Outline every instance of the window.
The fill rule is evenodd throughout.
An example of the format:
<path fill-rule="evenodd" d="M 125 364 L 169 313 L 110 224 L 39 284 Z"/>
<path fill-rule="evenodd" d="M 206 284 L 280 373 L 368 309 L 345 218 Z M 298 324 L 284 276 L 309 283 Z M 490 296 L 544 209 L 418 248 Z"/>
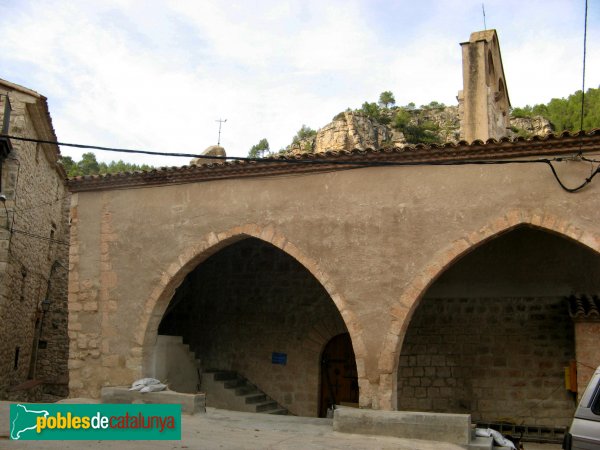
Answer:
<path fill-rule="evenodd" d="M 596 415 L 600 415 L 600 378 L 597 383 L 596 389 L 593 397 L 591 403 L 591 411 Z"/>
<path fill-rule="evenodd" d="M 18 347 L 15 347 L 14 364 L 14 365 L 13 369 L 16 370 L 18 369 L 19 355 L 20 351 L 20 347 L 16 346 Z"/>

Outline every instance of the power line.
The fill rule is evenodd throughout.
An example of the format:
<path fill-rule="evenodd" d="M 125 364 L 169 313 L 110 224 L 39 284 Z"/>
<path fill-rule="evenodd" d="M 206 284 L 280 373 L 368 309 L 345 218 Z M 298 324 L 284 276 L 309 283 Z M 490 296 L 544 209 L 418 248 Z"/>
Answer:
<path fill-rule="evenodd" d="M 42 202 L 38 204 L 31 206 L 23 208 L 16 208 L 11 211 L 17 213 L 36 209 L 43 206 L 49 206 L 66 199 L 70 194 L 63 196 L 50 201 Z"/>
<path fill-rule="evenodd" d="M 258 158 L 217 156 L 182 153 L 173 153 L 134 149 L 113 148 L 91 145 L 67 143 L 6 135 L 0 135 L 1 137 L 30 142 L 43 143 L 80 148 L 135 154 L 145 154 L 159 156 L 167 156 L 200 158 L 225 161 L 230 160 L 244 161 L 252 163 L 282 164 L 325 165 L 336 165 L 346 169 L 350 167 L 360 168 L 375 167 L 427 166 L 487 165 L 526 164 L 545 164 L 549 166 L 553 175 L 562 189 L 570 193 L 577 192 L 590 183 L 595 176 L 600 172 L 600 164 L 580 185 L 573 188 L 567 187 L 561 180 L 552 163 L 563 161 L 565 158 L 513 160 L 477 160 L 455 161 L 429 161 L 405 162 L 383 161 L 339 161 L 328 159 L 298 159 Z"/>
<path fill-rule="evenodd" d="M 70 244 L 68 242 L 56 239 L 38 235 L 36 234 L 25 231 L 24 230 L 12 229 L 13 230 L 8 230 L 13 233 L 17 233 L 25 235 L 29 237 L 36 238 L 45 241 L 69 246 Z"/>
<path fill-rule="evenodd" d="M 584 115 L 585 95 L 585 83 L 586 61 L 587 34 L 587 26 L 588 6 L 588 2 L 589 1 L 585 0 L 584 25 L 584 34 L 583 53 L 582 76 L 582 93 L 581 108 L 580 127 L 580 131 L 583 130 Z"/>

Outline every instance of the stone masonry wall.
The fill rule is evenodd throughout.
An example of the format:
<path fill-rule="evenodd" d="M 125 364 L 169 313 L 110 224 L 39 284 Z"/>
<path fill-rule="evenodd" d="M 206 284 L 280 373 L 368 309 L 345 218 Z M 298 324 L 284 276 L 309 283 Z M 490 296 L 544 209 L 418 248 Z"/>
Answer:
<path fill-rule="evenodd" d="M 575 409 L 575 398 L 564 389 L 564 368 L 575 355 L 573 325 L 566 309 L 565 299 L 559 298 L 491 298 L 449 299 L 427 298 L 422 301 L 411 322 L 403 345 L 398 373 L 398 409 L 462 413 L 471 413 L 474 420 L 498 421 L 509 420 L 519 423 L 556 426 L 565 426 L 569 424 Z"/>
<path fill-rule="evenodd" d="M 160 334 L 182 335 L 201 359 L 204 369 L 236 370 L 296 415 L 317 416 L 320 372 L 320 355 L 324 346 L 331 337 L 346 331 L 342 318 L 326 291 L 309 272 L 293 258 L 276 248 L 257 239 L 247 239 L 224 249 L 203 263 L 189 275 L 179 288 L 159 329 Z M 271 352 L 287 353 L 287 365 L 271 364 Z"/>
<path fill-rule="evenodd" d="M 600 320 L 586 322 L 580 321 L 574 323 L 575 329 L 576 351 L 578 363 L 577 368 L 577 384 L 579 398 L 583 395 L 584 391 L 596 368 L 600 366 Z"/>
<path fill-rule="evenodd" d="M 0 208 L 0 398 L 5 398 L 9 387 L 17 385 L 32 377 L 37 377 L 56 384 L 67 377 L 66 359 L 68 354 L 68 346 L 65 340 L 66 306 L 67 245 L 62 244 L 68 241 L 68 220 L 64 206 L 68 200 L 63 178 L 51 161 L 46 156 L 45 151 L 54 152 L 52 148 L 46 149 L 40 144 L 13 140 L 13 151 L 3 165 L 1 192 L 7 197 L 6 210 Z M 10 94 L 13 111 L 11 117 L 10 134 L 36 138 L 44 138 L 36 127 L 31 114 L 41 99 L 13 90 Z M 43 318 L 41 303 L 47 295 L 50 301 L 50 312 Z M 46 342 L 46 349 L 36 349 L 38 338 Z M 66 395 L 64 385 L 60 395 Z M 47 291 L 50 277 L 50 292 Z M 40 323 L 43 324 L 40 337 Z"/>
<path fill-rule="evenodd" d="M 56 263 L 52 272 L 49 295 L 51 301 L 48 311 L 45 315 L 40 340 L 43 344 L 38 351 L 36 376 L 46 382 L 45 393 L 61 397 L 68 397 L 68 351 L 69 347 L 68 326 L 68 304 L 67 300 L 68 276 L 68 255 L 69 249 L 68 245 L 55 244 L 56 251 L 55 258 Z M 68 225 L 66 221 L 70 206 L 70 195 L 66 195 L 62 202 L 63 214 L 63 229 L 58 238 L 63 242 L 68 242 Z"/>

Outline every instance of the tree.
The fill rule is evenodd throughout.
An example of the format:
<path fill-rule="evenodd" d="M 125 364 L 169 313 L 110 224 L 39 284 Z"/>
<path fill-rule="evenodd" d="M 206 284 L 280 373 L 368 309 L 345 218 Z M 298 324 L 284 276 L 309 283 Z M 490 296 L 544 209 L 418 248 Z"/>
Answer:
<path fill-rule="evenodd" d="M 70 156 L 65 156 L 60 159 L 64 167 L 68 177 L 72 177 L 86 175 L 94 175 L 101 174 L 130 172 L 141 171 L 147 171 L 153 169 L 152 166 L 145 164 L 139 165 L 123 162 L 122 160 L 116 161 L 112 161 L 108 164 L 104 162 L 98 162 L 94 153 L 89 152 L 82 155 L 82 159 L 76 163 Z"/>
<path fill-rule="evenodd" d="M 421 108 L 437 109 L 441 109 L 445 108 L 445 105 L 446 104 L 435 101 L 431 101 L 430 103 L 426 105 L 422 105 Z"/>
<path fill-rule="evenodd" d="M 309 127 L 303 124 L 301 128 L 294 137 L 292 141 L 292 144 L 298 144 L 303 141 L 311 140 L 316 136 L 317 132 Z"/>
<path fill-rule="evenodd" d="M 435 123 L 423 119 L 420 114 L 415 115 L 415 117 L 407 110 L 401 107 L 396 114 L 392 126 L 403 133 L 407 142 L 413 144 L 422 143 L 426 144 L 431 143 L 436 143 L 440 142 L 440 138 L 438 134 L 439 128 Z"/>
<path fill-rule="evenodd" d="M 403 108 L 400 108 L 395 117 L 392 126 L 397 129 L 402 131 L 403 130 L 408 126 L 410 122 L 411 116 L 409 112 Z"/>
<path fill-rule="evenodd" d="M 370 102 L 364 102 L 359 111 L 363 113 L 366 116 L 382 124 L 388 124 L 391 120 L 389 116 L 384 114 L 377 104 L 373 102 L 369 103 Z"/>
<path fill-rule="evenodd" d="M 261 158 L 265 156 L 265 153 L 269 153 L 270 149 L 269 144 L 266 138 L 262 138 L 258 143 L 258 144 L 252 146 L 248 153 L 248 157 L 251 158 Z"/>
<path fill-rule="evenodd" d="M 68 176 L 75 176 L 77 169 L 77 165 L 73 159 L 69 156 L 64 156 L 60 159 L 67 175 Z"/>
<path fill-rule="evenodd" d="M 91 152 L 87 152 L 82 155 L 82 159 L 77 163 L 78 175 L 91 175 L 100 173 L 100 168 L 96 158 L 95 154 Z"/>
<path fill-rule="evenodd" d="M 514 108 L 511 113 L 513 117 L 530 117 L 538 115 L 542 116 L 549 120 L 554 126 L 556 132 L 561 132 L 565 130 L 576 131 L 580 129 L 581 125 L 581 111 L 582 91 L 579 90 L 565 98 L 553 98 L 546 104 L 537 104 L 533 106 L 527 105 L 521 108 Z M 600 127 L 600 88 L 589 88 L 585 94 L 585 98 L 583 120 L 583 128 L 587 130 Z"/>
<path fill-rule="evenodd" d="M 380 111 L 378 106 L 377 104 L 373 102 L 369 103 L 370 102 L 364 102 L 361 107 L 360 111 L 364 113 L 366 116 L 376 120 L 378 119 L 380 115 Z"/>
<path fill-rule="evenodd" d="M 390 91 L 385 91 L 380 94 L 379 99 L 379 105 L 383 107 L 388 108 L 389 105 L 394 105 L 396 102 L 393 93 Z"/>

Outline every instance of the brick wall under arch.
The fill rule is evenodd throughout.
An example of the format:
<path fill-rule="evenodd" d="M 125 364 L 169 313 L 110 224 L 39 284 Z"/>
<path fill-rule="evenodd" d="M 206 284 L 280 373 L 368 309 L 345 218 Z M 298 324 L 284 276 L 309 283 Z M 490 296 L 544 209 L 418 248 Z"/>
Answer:
<path fill-rule="evenodd" d="M 579 227 L 575 221 L 565 219 L 556 215 L 518 210 L 512 210 L 491 221 L 483 228 L 469 231 L 436 254 L 432 260 L 408 286 L 397 301 L 390 309 L 391 325 L 388 331 L 380 353 L 378 366 L 380 373 L 379 405 L 383 409 L 397 409 L 397 388 L 396 384 L 398 364 L 404 338 L 412 317 L 424 294 L 443 273 L 458 260 L 483 244 L 496 237 L 520 226 L 530 226 L 559 235 L 582 245 L 600 254 L 600 235 Z"/>

